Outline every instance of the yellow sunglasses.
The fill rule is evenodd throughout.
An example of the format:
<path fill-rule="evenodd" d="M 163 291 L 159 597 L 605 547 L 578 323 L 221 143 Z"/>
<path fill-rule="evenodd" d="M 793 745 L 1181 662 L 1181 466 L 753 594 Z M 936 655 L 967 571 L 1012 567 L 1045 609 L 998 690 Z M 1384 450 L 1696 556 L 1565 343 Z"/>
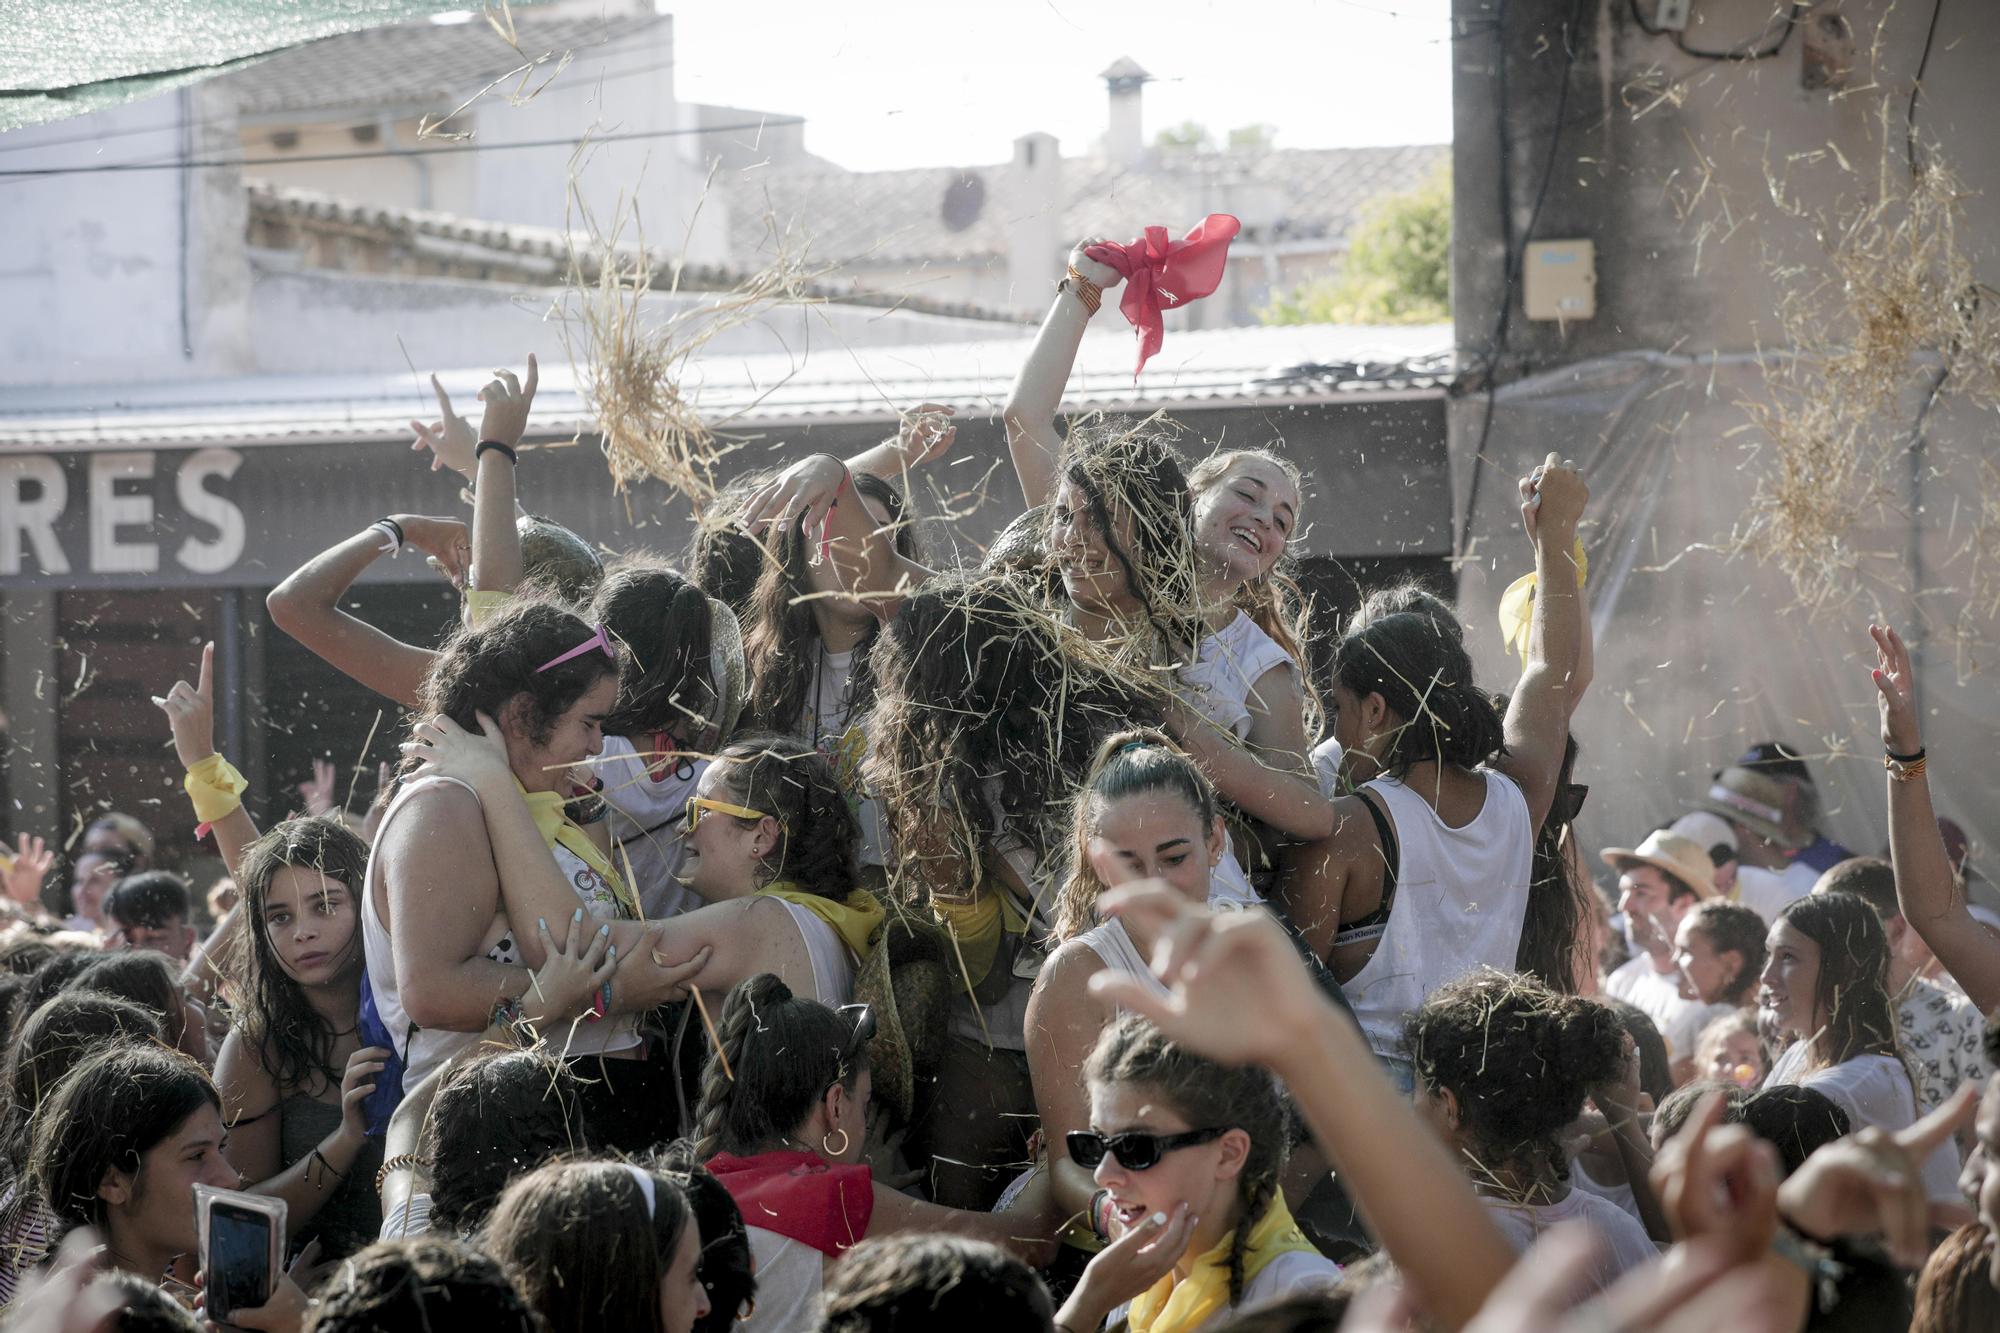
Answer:
<path fill-rule="evenodd" d="M 699 827 L 703 810 L 750 820 L 760 820 L 769 816 L 764 812 L 729 803 L 701 797 L 692 797 L 685 806 L 685 833 L 691 835 Z"/>

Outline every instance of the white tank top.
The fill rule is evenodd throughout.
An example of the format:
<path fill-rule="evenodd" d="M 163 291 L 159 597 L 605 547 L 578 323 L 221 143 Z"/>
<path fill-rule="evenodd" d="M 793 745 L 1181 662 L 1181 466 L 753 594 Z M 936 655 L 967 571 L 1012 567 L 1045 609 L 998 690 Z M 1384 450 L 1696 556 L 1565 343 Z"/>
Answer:
<path fill-rule="evenodd" d="M 405 1062 L 405 1087 L 410 1087 L 458 1053 L 472 1046 L 481 1033 L 417 1028 L 400 1002 L 391 935 L 376 907 L 376 890 L 381 872 L 378 856 L 372 850 L 367 865 L 362 922 L 368 983 L 379 1014 Z M 592 1054 L 626 1050 L 638 1046 L 637 1015 L 622 1015 L 610 1021 L 564 1025 L 545 1035 L 560 1054 Z M 591 891 L 598 879 L 581 860 L 558 845 L 555 859 L 591 916 L 600 917 L 609 894 Z M 498 912 L 482 939 L 481 950 L 492 961 L 520 966 L 522 959 L 504 912 Z M 413 795 L 444 782 L 472 791 L 469 785 L 451 778 L 431 777 L 405 784 L 393 799 L 378 828 L 376 846 Z"/>
<path fill-rule="evenodd" d="M 1461 828 L 1448 828 L 1423 798 L 1394 779 L 1376 779 L 1366 784 L 1384 803 L 1400 849 L 1395 892 L 1385 929 L 1370 960 L 1343 989 L 1372 1048 L 1380 1055 L 1403 1055 L 1402 1025 L 1431 991 L 1484 965 L 1513 972 L 1527 903 L 1534 835 L 1525 799 L 1515 782 L 1495 770 L 1480 768 L 1487 792 L 1478 816 Z"/>
<path fill-rule="evenodd" d="M 798 1330 L 815 1328 L 819 1324 L 825 1257 L 817 1248 L 750 1223 L 746 1228 L 756 1280 L 754 1310 L 736 1326 L 745 1333 L 794 1333 Z"/>
<path fill-rule="evenodd" d="M 1121 922 L 1113 918 L 1076 937 L 1096 954 L 1108 969 L 1138 977 L 1152 990 L 1163 997 L 1169 994 L 1168 988 L 1154 975 L 1145 959 L 1141 957 Z"/>
<path fill-rule="evenodd" d="M 1274 668 L 1286 666 L 1296 669 L 1295 659 L 1242 611 L 1221 630 L 1205 636 L 1198 645 L 1196 659 L 1177 673 L 1182 688 L 1176 692 L 1191 706 L 1242 742 L 1248 735 L 1253 717 L 1247 702 L 1257 681 Z"/>
<path fill-rule="evenodd" d="M 787 910 L 806 947 L 814 980 L 815 999 L 822 1004 L 835 1008 L 852 1002 L 854 963 L 844 943 L 831 924 L 804 906 L 783 898 L 773 898 Z"/>

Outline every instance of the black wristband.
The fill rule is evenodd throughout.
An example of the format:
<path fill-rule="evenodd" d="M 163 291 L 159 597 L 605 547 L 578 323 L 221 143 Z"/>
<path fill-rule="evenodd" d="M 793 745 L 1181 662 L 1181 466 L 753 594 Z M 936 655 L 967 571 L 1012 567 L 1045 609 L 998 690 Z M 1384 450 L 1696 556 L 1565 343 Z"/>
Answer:
<path fill-rule="evenodd" d="M 476 445 L 475 452 L 475 462 L 481 459 L 488 450 L 497 450 L 506 456 L 510 463 L 518 463 L 516 449 L 508 444 L 495 440 L 483 440 Z"/>
<path fill-rule="evenodd" d="M 1885 745 L 1885 756 L 1892 761 L 1904 764 L 1912 764 L 1926 758 L 1926 750 L 1921 748 L 1913 754 L 1907 755 L 1898 754 L 1888 750 Z"/>
<path fill-rule="evenodd" d="M 406 537 L 403 528 L 394 518 L 386 516 L 378 521 L 380 525 L 385 527 L 392 533 L 397 547 L 399 548 L 406 544 Z"/>

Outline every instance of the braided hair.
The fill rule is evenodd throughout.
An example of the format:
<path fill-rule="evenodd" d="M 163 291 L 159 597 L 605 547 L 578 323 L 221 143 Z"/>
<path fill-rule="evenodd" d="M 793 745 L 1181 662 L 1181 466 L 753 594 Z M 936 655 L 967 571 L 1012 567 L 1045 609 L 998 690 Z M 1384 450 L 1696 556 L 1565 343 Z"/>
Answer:
<path fill-rule="evenodd" d="M 790 880 L 808 892 L 842 901 L 859 885 L 860 824 L 826 757 L 798 738 L 771 733 L 753 733 L 739 737 L 720 752 L 715 762 L 721 772 L 719 783 L 732 802 L 774 818 L 780 830 L 778 842 L 764 863 L 770 880 Z M 749 824 L 757 822 L 715 812 L 711 815 Z"/>
<path fill-rule="evenodd" d="M 1245 1255 L 1251 1233 L 1275 1197 L 1288 1150 L 1288 1112 L 1271 1072 L 1256 1066 L 1224 1066 L 1179 1046 L 1145 1018 L 1128 1013 L 1104 1029 L 1086 1064 L 1085 1077 L 1092 1085 L 1139 1084 L 1192 1126 L 1229 1126 L 1243 1130 L 1251 1142 L 1236 1184 L 1240 1214 L 1231 1236 L 1227 1262 L 1230 1307 L 1239 1305 L 1243 1297 Z"/>
<path fill-rule="evenodd" d="M 857 1047 L 854 1030 L 840 1014 L 815 1000 L 796 996 L 775 974 L 765 973 L 746 979 L 731 990 L 717 1024 L 718 1048 L 704 1068 L 695 1132 L 695 1155 L 704 1162 L 723 1151 L 744 1156 L 767 1150 L 789 1138 L 808 1117 L 825 1092 L 835 1084 L 851 1090 L 867 1065 L 866 1045 Z"/>

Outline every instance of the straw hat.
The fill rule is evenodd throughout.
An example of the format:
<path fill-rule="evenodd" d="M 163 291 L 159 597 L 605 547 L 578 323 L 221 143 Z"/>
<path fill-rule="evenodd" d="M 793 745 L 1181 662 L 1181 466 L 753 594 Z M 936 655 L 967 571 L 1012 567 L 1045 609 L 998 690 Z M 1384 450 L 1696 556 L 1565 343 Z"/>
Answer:
<path fill-rule="evenodd" d="M 1786 817 L 1794 789 L 1781 779 L 1738 766 L 1730 766 L 1717 775 L 1698 807 L 1748 828 L 1784 848 L 1798 851 L 1810 842 L 1810 836 L 1803 840 L 1785 830 Z"/>
<path fill-rule="evenodd" d="M 1609 848 L 1602 851 L 1602 858 L 1611 868 L 1622 871 L 1635 863 L 1651 866 L 1683 882 L 1702 899 L 1718 897 L 1709 851 L 1692 839 L 1668 831 L 1654 831 L 1636 848 Z"/>

